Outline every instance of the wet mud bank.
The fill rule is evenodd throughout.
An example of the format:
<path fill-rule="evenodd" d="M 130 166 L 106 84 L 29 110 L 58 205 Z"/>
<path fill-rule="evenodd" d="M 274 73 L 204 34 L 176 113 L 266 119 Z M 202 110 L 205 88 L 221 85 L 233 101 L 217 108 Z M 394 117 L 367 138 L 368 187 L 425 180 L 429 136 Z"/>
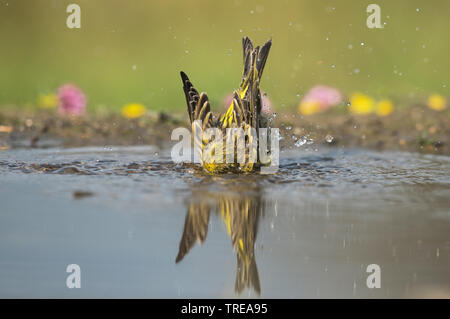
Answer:
<path fill-rule="evenodd" d="M 450 118 L 446 113 L 434 112 L 426 112 L 421 108 L 409 108 L 384 117 L 378 117 L 374 115 L 363 116 L 329 113 L 310 116 L 303 116 L 293 113 L 285 113 L 276 117 L 272 122 L 272 126 L 280 128 L 282 137 L 280 144 L 282 148 L 307 148 L 314 149 L 319 146 L 354 147 L 378 150 L 398 150 L 431 154 L 450 155 Z M 52 112 L 34 111 L 16 111 L 0 110 L 0 149 L 38 147 L 36 148 L 123 145 L 152 145 L 167 146 L 173 129 L 180 126 L 188 127 L 188 120 L 181 114 L 151 113 L 137 119 L 127 119 L 118 114 L 97 114 L 75 118 L 67 118 L 61 117 Z"/>

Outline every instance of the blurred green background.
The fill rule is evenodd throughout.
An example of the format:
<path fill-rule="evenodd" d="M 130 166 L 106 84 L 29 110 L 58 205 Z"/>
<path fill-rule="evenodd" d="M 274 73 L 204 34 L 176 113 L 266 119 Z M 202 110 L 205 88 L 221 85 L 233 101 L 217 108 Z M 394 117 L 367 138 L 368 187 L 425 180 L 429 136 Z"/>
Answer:
<path fill-rule="evenodd" d="M 296 107 L 300 98 L 312 85 L 325 84 L 337 87 L 347 94 L 359 91 L 378 97 L 414 99 L 434 92 L 447 95 L 449 91 L 450 43 L 448 39 L 450 4 L 449 0 L 420 1 L 416 0 L 356 1 L 345 0 L 327 1 L 299 0 L 257 1 L 164 1 L 138 0 L 129 1 L 107 0 L 41 0 L 37 1 L 15 0 L 0 0 L 0 105 L 35 105 L 38 94 L 53 92 L 61 84 L 71 82 L 81 87 L 89 97 L 89 109 L 107 108 L 116 111 L 128 102 L 139 102 L 154 110 L 184 110 L 185 103 L 178 71 L 185 70 L 199 91 L 206 91 L 217 110 L 225 94 L 232 91 L 239 84 L 242 71 L 241 38 L 248 34 L 258 45 L 272 37 L 273 44 L 261 86 L 268 94 L 277 109 Z M 368 29 L 366 8 L 371 2 L 380 5 L 384 29 Z M 66 8 L 72 2 L 81 6 L 81 29 L 68 29 Z"/>

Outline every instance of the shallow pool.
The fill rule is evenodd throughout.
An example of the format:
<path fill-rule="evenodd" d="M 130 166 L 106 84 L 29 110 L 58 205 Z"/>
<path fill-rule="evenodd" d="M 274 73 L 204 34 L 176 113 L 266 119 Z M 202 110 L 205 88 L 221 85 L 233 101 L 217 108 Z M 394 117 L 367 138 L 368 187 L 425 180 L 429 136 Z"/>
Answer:
<path fill-rule="evenodd" d="M 450 157 L 395 152 L 327 149 L 318 152 L 298 150 L 282 152 L 280 170 L 274 175 L 234 175 L 210 176 L 192 166 L 173 164 L 165 151 L 152 147 L 112 147 L 103 148 L 41 149 L 16 149 L 0 152 L 0 297 L 212 297 L 310 297 L 314 298 L 443 297 L 450 297 Z M 66 284 L 68 264 L 78 264 L 81 270 L 81 288 L 69 289 Z M 381 288 L 369 288 L 367 267 L 372 264 L 380 266 Z"/>

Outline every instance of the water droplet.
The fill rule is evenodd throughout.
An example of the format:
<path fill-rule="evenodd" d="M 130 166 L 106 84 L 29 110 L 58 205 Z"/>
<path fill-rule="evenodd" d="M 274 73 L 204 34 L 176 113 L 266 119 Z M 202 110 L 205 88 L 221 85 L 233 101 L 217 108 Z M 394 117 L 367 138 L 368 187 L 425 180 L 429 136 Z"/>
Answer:
<path fill-rule="evenodd" d="M 329 143 L 331 143 L 333 141 L 334 137 L 328 134 L 327 136 L 326 134 L 325 140 Z"/>
<path fill-rule="evenodd" d="M 295 146 L 298 147 L 299 147 L 305 144 L 306 142 L 307 141 L 303 138 L 298 139 L 295 143 Z"/>
<path fill-rule="evenodd" d="M 307 145 L 313 144 L 315 142 L 311 139 L 309 139 L 307 135 L 301 137 L 296 141 L 294 145 L 297 147 L 298 147 L 302 146 L 306 144 Z"/>

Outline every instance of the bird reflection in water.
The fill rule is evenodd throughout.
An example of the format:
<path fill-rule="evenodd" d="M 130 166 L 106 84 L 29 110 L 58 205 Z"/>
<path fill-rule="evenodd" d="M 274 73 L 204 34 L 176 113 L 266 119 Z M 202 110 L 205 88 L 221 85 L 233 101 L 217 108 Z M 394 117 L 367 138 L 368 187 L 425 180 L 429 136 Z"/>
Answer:
<path fill-rule="evenodd" d="M 233 248 L 237 256 L 237 263 L 235 287 L 235 291 L 238 295 L 246 288 L 253 289 L 259 296 L 261 290 L 258 272 L 255 257 L 254 247 L 257 234 L 258 224 L 260 216 L 263 215 L 264 205 L 258 192 L 246 195 L 237 195 L 222 193 L 208 193 L 202 192 L 197 196 L 193 196 L 193 200 L 190 203 L 185 219 L 183 234 L 180 242 L 178 254 L 176 258 L 176 263 L 180 262 L 197 242 L 201 244 L 205 241 L 207 235 L 210 213 L 214 210 L 225 224 L 227 232 L 231 239 Z"/>

